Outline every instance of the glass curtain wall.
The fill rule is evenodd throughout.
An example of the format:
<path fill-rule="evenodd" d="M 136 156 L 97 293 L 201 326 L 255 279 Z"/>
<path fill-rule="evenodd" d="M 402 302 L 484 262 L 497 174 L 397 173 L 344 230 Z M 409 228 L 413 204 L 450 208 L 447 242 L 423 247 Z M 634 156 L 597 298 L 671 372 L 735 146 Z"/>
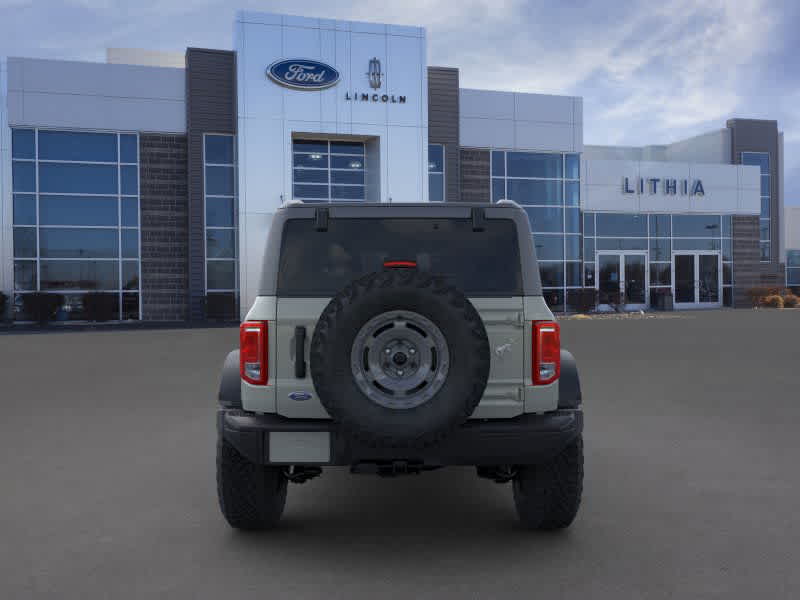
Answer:
<path fill-rule="evenodd" d="M 38 129 L 12 129 L 13 244 L 14 266 L 14 318 L 26 320 L 24 294 L 40 291 L 59 294 L 65 300 L 56 315 L 56 320 L 83 320 L 90 316 L 86 311 L 87 294 L 104 293 L 103 304 L 111 310 L 110 319 L 140 319 L 140 256 L 138 136 L 134 133 L 66 131 Z"/>
<path fill-rule="evenodd" d="M 793 288 L 796 293 L 800 293 L 800 250 L 787 250 L 786 275 L 787 286 Z"/>
<path fill-rule="evenodd" d="M 303 140 L 295 139 L 293 143 L 293 198 L 308 202 L 353 201 L 365 201 L 365 146 L 363 142 L 354 142 L 319 140 Z"/>
<path fill-rule="evenodd" d="M 578 154 L 522 152 L 495 150 L 491 154 L 491 175 L 492 201 L 496 202 L 502 199 L 510 199 L 523 206 L 531 221 L 544 295 L 550 307 L 557 311 L 565 311 L 565 304 L 570 304 L 569 291 L 581 287 L 580 173 L 580 158 Z"/>
<path fill-rule="evenodd" d="M 761 208 L 759 224 L 760 234 L 760 260 L 768 263 L 771 259 L 771 248 L 770 225 L 771 210 L 770 203 L 771 198 L 770 165 L 770 157 L 769 153 L 763 152 L 742 152 L 741 157 L 741 164 L 746 165 L 759 166 L 761 174 Z"/>
<path fill-rule="evenodd" d="M 444 155 L 445 150 L 443 144 L 429 144 L 428 150 L 429 164 L 428 162 L 429 176 L 429 201 L 434 202 L 445 202 L 445 196 Z"/>

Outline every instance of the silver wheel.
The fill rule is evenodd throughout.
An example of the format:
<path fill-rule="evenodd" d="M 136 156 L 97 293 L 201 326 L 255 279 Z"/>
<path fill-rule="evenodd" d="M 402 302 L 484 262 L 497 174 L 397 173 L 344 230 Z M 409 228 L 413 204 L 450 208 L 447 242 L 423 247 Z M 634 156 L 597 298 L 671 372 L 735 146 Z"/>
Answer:
<path fill-rule="evenodd" d="M 441 331 L 432 321 L 417 313 L 409 311 L 390 311 L 372 318 L 360 329 L 354 341 L 351 353 L 351 366 L 353 375 L 359 388 L 370 400 L 384 407 L 394 409 L 410 409 L 429 401 L 439 390 L 445 382 L 450 364 L 447 343 Z"/>

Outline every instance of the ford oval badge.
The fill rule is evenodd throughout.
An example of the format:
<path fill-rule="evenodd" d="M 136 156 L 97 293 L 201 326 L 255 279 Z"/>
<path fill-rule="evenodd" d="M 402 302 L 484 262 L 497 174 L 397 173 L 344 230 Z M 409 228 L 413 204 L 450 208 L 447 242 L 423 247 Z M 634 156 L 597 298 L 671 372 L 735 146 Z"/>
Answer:
<path fill-rule="evenodd" d="M 337 84 L 340 78 L 340 74 L 334 67 L 318 61 L 307 59 L 284 59 L 272 63 L 267 70 L 267 76 L 277 83 L 286 87 L 303 90 L 318 90 L 328 88 Z"/>
<path fill-rule="evenodd" d="M 296 392 L 292 392 L 287 395 L 291 400 L 298 401 L 306 401 L 312 398 L 312 396 L 309 392 L 297 391 Z"/>

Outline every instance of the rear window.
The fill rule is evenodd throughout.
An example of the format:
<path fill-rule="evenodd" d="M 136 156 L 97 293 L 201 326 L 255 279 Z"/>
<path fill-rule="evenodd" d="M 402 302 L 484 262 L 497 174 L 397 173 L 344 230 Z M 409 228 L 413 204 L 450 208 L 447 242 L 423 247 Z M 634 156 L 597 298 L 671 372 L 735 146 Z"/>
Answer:
<path fill-rule="evenodd" d="M 317 232 L 312 219 L 289 219 L 283 232 L 277 291 L 280 296 L 309 297 L 332 296 L 353 280 L 369 273 L 382 270 L 385 261 L 415 261 L 420 271 L 443 276 L 446 281 L 470 296 L 513 296 L 522 294 L 522 281 L 516 227 L 511 219 L 487 219 L 484 231 L 473 231 L 472 219 L 415 219 L 411 218 L 379 219 L 342 218 L 329 220 L 328 231 Z"/>

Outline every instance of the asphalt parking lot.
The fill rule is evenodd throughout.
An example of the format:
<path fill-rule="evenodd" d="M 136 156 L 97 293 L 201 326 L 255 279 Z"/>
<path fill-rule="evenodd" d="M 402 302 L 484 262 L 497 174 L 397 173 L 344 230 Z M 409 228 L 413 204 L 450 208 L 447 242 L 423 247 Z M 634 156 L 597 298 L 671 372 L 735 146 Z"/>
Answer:
<path fill-rule="evenodd" d="M 330 469 L 319 479 L 291 488 L 282 526 L 269 534 L 245 535 L 229 530 L 217 508 L 214 479 L 214 410 L 218 371 L 226 352 L 238 342 L 236 329 L 197 329 L 0 335 L 0 373 L 4 415 L 0 419 L 0 598 L 404 598 L 800 598 L 800 518 L 800 433 L 800 311 L 740 310 L 621 320 L 569 320 L 562 323 L 563 342 L 578 358 L 585 394 L 586 481 L 583 508 L 571 529 L 558 534 L 534 534 L 517 528 L 510 489 L 476 477 L 473 469 L 449 469 L 394 480 L 352 475 L 342 469 Z"/>

